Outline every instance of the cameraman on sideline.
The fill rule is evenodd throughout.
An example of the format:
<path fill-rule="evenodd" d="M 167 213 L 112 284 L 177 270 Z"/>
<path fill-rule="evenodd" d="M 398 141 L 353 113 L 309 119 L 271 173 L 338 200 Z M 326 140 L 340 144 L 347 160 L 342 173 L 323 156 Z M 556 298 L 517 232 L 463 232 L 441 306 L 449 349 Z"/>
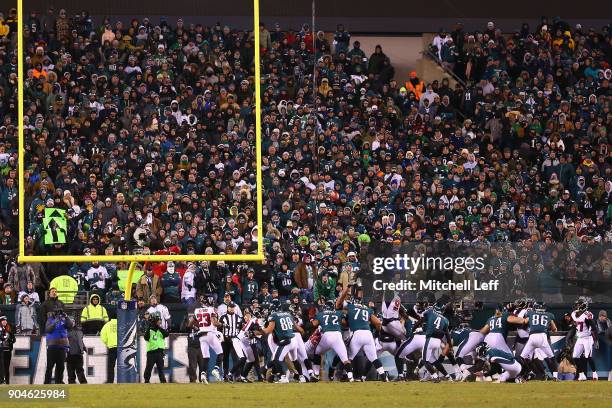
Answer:
<path fill-rule="evenodd" d="M 147 341 L 146 351 L 147 349 L 147 356 L 146 367 L 144 373 L 144 377 L 145 383 L 149 383 L 153 367 L 156 365 L 157 367 L 160 383 L 166 383 L 166 379 L 163 371 L 164 363 L 165 338 L 168 337 L 169 333 L 163 326 L 162 321 L 158 315 L 150 315 L 145 325 L 144 339 Z"/>
<path fill-rule="evenodd" d="M 68 330 L 74 326 L 74 322 L 62 309 L 58 309 L 53 312 L 48 313 L 47 319 L 45 327 L 47 348 L 47 365 L 45 375 L 44 384 L 50 384 L 53 367 L 55 366 L 55 384 L 63 384 L 63 376 L 66 359 L 66 353 L 69 348 Z"/>

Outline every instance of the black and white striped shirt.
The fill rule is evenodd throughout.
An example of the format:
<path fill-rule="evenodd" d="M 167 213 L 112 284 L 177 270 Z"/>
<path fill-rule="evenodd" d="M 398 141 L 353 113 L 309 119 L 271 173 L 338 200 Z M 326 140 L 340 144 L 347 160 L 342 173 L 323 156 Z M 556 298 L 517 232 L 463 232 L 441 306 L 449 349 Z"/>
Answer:
<path fill-rule="evenodd" d="M 235 313 L 231 314 L 228 313 L 220 317 L 219 321 L 223 326 L 222 330 L 223 334 L 226 338 L 232 338 L 237 337 L 242 329 L 244 323 L 244 319 L 239 315 Z"/>

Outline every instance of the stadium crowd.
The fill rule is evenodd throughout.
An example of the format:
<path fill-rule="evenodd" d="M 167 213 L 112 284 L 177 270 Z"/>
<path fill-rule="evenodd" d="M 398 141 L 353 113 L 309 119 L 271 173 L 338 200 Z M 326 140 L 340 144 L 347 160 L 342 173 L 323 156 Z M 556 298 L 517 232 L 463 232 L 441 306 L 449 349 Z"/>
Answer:
<path fill-rule="evenodd" d="M 237 304 L 249 303 L 253 297 L 298 297 L 306 302 L 335 297 L 341 288 L 355 282 L 361 250 L 371 242 L 401 243 L 440 240 L 518 243 L 504 252 L 488 273 L 503 278 L 518 297 L 526 276 L 534 276 L 538 290 L 561 302 L 559 288 L 590 280 L 599 289 L 610 280 L 612 254 L 607 252 L 592 263 L 579 258 L 555 266 L 553 244 L 609 243 L 612 187 L 610 157 L 611 37 L 609 27 L 598 30 L 543 20 L 541 25 L 505 35 L 490 22 L 481 32 L 440 32 L 433 44 L 444 64 L 468 80 L 451 88 L 448 78 L 426 84 L 413 72 L 396 74 L 381 45 L 369 56 L 340 24 L 332 37 L 305 24 L 298 30 L 261 26 L 264 243 L 266 259 L 262 265 L 216 262 L 145 265 L 146 272 L 133 290 L 145 304 L 153 294 L 167 302 L 194 302 L 197 294 L 214 293 L 219 301 L 228 293 Z M 94 22 L 86 11 L 75 15 L 51 8 L 25 17 L 25 133 L 26 249 L 29 254 L 222 253 L 252 253 L 256 252 L 253 34 L 218 23 L 211 27 L 169 19 Z M 116 302 L 120 264 L 16 264 L 17 232 L 17 154 L 15 10 L 2 17 L 0 47 L 0 141 L 2 288 L 2 303 L 19 303 L 18 293 L 37 292 L 41 301 L 52 277 L 68 274 L 78 280 L 79 288 L 97 293 L 107 302 Z M 520 251 L 531 245 L 542 245 L 542 256 L 527 260 Z"/>

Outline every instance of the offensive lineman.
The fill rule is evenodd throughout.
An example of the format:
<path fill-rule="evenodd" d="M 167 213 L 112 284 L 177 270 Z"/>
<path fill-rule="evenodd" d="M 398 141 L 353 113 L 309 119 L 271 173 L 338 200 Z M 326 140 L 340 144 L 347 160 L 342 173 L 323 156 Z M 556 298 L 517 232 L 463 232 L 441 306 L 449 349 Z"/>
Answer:
<path fill-rule="evenodd" d="M 319 327 L 322 334 L 319 341 L 314 350 L 314 358 L 315 372 L 320 371 L 321 360 L 321 356 L 326 353 L 329 349 L 333 349 L 343 365 L 350 383 L 354 381 L 351 362 L 348 358 L 347 349 L 342 337 L 342 332 L 341 323 L 343 318 L 342 313 L 336 309 L 337 304 L 332 300 L 327 300 L 322 311 L 318 312 L 312 321 L 313 326 Z"/>
<path fill-rule="evenodd" d="M 381 328 L 381 322 L 369 307 L 361 304 L 358 300 L 352 303 L 347 301 L 346 307 L 348 326 L 352 335 L 349 346 L 349 360 L 352 361 L 362 348 L 367 359 L 375 368 L 380 378 L 386 381 L 390 380 L 377 356 L 376 348 L 373 336 L 370 330 L 370 322 L 379 332 Z M 347 286 L 336 300 L 336 308 L 341 309 L 348 294 L 349 286 Z"/>

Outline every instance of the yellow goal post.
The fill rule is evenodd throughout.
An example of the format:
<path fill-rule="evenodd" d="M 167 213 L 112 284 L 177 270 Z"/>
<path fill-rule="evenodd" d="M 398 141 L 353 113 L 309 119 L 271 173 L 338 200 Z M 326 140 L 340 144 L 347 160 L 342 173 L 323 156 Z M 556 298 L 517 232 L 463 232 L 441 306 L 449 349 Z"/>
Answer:
<path fill-rule="evenodd" d="M 132 272 L 136 262 L 198 261 L 259 262 L 264 260 L 263 225 L 262 163 L 261 100 L 261 84 L 259 16 L 260 0 L 253 0 L 254 11 L 253 18 L 254 26 L 253 30 L 255 42 L 255 86 L 256 160 L 257 254 L 222 254 L 142 255 L 138 254 L 128 255 L 25 255 L 25 214 L 24 155 L 25 150 L 23 120 L 24 116 L 24 40 L 23 36 L 24 18 L 23 0 L 17 0 L 18 18 L 18 160 L 19 228 L 19 244 L 18 261 L 26 263 L 31 262 L 124 262 L 131 262 L 130 268 Z"/>

